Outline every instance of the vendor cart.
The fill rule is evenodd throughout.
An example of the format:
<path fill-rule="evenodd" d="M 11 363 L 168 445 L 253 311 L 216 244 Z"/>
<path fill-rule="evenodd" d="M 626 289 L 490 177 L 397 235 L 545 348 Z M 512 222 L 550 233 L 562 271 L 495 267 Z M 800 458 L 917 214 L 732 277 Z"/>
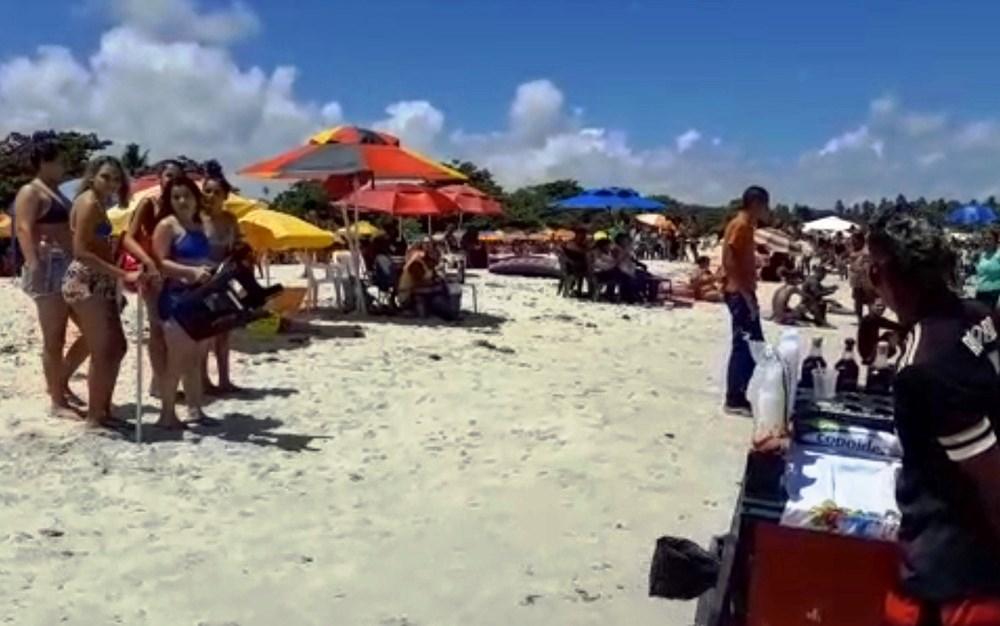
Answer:
<path fill-rule="evenodd" d="M 721 563 L 716 586 L 699 598 L 695 621 L 696 626 L 880 626 L 884 598 L 895 583 L 898 570 L 898 551 L 889 531 L 850 523 L 838 525 L 837 519 L 826 529 L 823 524 L 791 526 L 789 491 L 797 493 L 790 485 L 803 474 L 815 474 L 814 468 L 798 467 L 810 464 L 817 454 L 827 459 L 859 453 L 856 463 L 885 464 L 889 470 L 898 465 L 898 449 L 892 449 L 891 403 L 886 399 L 845 393 L 829 401 L 814 402 L 810 395 L 800 394 L 793 419 L 793 441 L 787 455 L 751 452 L 747 459 L 745 475 L 728 534 L 717 538 L 712 546 Z"/>

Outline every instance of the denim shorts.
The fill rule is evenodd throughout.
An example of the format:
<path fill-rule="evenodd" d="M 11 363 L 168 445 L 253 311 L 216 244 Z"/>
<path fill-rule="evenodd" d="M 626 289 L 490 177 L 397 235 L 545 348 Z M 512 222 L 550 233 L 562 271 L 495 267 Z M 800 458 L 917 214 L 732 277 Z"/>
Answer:
<path fill-rule="evenodd" d="M 58 247 L 39 247 L 37 264 L 30 268 L 26 265 L 21 269 L 20 285 L 22 290 L 33 299 L 56 295 L 61 295 L 63 279 L 67 269 L 72 259 L 70 253 Z"/>

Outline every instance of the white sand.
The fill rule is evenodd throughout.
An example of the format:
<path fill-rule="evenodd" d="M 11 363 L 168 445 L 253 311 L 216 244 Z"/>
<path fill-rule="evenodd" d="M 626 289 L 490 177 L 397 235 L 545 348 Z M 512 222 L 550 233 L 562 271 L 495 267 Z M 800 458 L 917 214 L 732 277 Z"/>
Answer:
<path fill-rule="evenodd" d="M 690 624 L 695 605 L 647 598 L 647 575 L 653 544 L 662 533 L 690 537 L 702 543 L 728 526 L 750 430 L 748 421 L 721 415 L 720 377 L 728 344 L 728 315 L 719 304 L 672 311 L 591 304 L 556 297 L 554 282 L 483 275 L 477 279 L 482 311 L 499 319 L 477 318 L 453 328 L 373 321 L 359 324 L 365 337 L 354 337 L 350 318 L 317 323 L 326 335 L 280 342 L 235 355 L 236 383 L 258 389 L 260 397 L 216 402 L 207 412 L 226 421 L 221 429 L 140 445 L 45 417 L 32 304 L 6 279 L 0 283 L 0 557 L 0 619 L 20 625 L 80 624 L 326 625 Z M 134 352 L 129 352 L 115 401 L 128 404 L 134 391 Z M 155 418 L 155 403 L 148 401 L 147 421 Z M 853 333 L 848 317 L 833 321 Z"/>

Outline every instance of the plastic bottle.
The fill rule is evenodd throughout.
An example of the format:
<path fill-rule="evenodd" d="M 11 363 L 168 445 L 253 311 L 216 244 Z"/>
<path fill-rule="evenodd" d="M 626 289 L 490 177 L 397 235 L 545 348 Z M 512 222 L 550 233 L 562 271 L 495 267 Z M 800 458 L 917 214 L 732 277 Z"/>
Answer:
<path fill-rule="evenodd" d="M 822 337 L 813 337 L 810 352 L 802 364 L 799 380 L 799 388 L 811 389 L 814 385 L 813 378 L 813 371 L 817 369 L 826 369 L 827 363 L 822 354 Z"/>
<path fill-rule="evenodd" d="M 786 399 L 785 403 L 786 415 L 786 420 L 791 417 L 791 411 L 794 406 L 799 373 L 801 354 L 801 338 L 797 329 L 785 329 L 781 334 L 777 348 L 777 353 L 785 368 L 785 379 Z"/>
<path fill-rule="evenodd" d="M 786 368 L 781 358 L 769 345 L 765 350 L 763 357 L 758 364 L 760 379 L 760 384 L 757 390 L 753 412 L 754 422 L 753 447 L 758 450 L 775 448 L 780 441 L 787 437 L 787 417 Z"/>
<path fill-rule="evenodd" d="M 895 375 L 895 368 L 889 361 L 888 357 L 889 349 L 889 344 L 884 341 L 880 341 L 877 346 L 876 356 L 872 364 L 869 368 L 866 381 L 866 392 L 872 394 L 887 395 L 891 393 Z"/>
<path fill-rule="evenodd" d="M 849 338 L 844 341 L 844 351 L 840 360 L 836 363 L 835 368 L 838 373 L 836 387 L 837 392 L 856 392 L 858 389 L 858 384 L 860 369 L 854 354 L 855 346 L 855 339 Z"/>

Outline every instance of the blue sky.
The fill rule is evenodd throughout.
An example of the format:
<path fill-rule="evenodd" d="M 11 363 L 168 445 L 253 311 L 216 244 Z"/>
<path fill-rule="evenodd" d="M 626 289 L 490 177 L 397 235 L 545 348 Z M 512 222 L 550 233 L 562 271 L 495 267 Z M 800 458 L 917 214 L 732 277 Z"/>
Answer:
<path fill-rule="evenodd" d="M 747 170 L 773 177 L 838 136 L 866 125 L 874 138 L 877 125 L 870 119 L 873 101 L 889 95 L 901 110 L 946 116 L 957 133 L 966 125 L 993 119 L 1000 110 L 1000 34 L 1000 2 L 809 1 L 773 0 L 762 2 L 552 0 L 548 1 L 302 0 L 279 2 L 246 2 L 243 9 L 257 20 L 251 32 L 199 43 L 222 48 L 240 70 L 259 66 L 266 73 L 286 64 L 298 70 L 291 97 L 300 102 L 338 102 L 346 121 L 369 123 L 382 117 L 388 104 L 424 100 L 445 117 L 441 138 L 456 132 L 483 136 L 504 131 L 517 87 L 541 78 L 558 88 L 567 123 L 581 127 L 595 126 L 625 136 L 630 152 L 657 151 L 690 129 L 733 149 L 725 158 L 744 160 Z M 132 21 L 149 27 L 163 40 L 188 36 L 180 26 L 162 30 L 154 22 L 163 15 L 138 18 L 125 7 L 130 0 L 51 0 L 20 5 L 17 22 L 0 22 L 0 62 L 31 54 L 41 44 L 64 45 L 83 66 L 98 48 L 103 33 Z M 203 15 L 234 10 L 232 3 L 185 0 L 146 0 L 167 10 Z M 434 147 L 455 152 L 447 138 Z M 891 133 L 879 137 L 892 152 Z"/>

